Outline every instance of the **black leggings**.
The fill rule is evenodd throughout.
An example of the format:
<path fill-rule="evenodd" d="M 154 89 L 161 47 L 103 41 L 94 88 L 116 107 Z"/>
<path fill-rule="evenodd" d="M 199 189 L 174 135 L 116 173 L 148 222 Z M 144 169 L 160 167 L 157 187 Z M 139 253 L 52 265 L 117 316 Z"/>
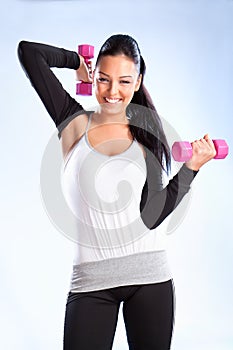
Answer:
<path fill-rule="evenodd" d="M 112 349 L 113 341 L 117 323 L 119 309 L 121 301 L 123 301 L 123 315 L 125 324 L 128 343 L 130 350 L 166 350 L 170 349 L 173 328 L 174 314 L 174 289 L 173 280 L 159 283 L 117 287 L 98 291 L 74 293 L 69 292 L 67 300 L 65 317 L 64 332 L 64 346 L 63 350 L 108 350 Z"/>

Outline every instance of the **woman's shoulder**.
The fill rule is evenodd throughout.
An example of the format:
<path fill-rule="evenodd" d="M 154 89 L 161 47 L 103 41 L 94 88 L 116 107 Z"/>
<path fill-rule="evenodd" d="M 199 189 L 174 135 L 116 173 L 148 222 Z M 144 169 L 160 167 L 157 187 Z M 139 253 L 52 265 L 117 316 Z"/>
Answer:
<path fill-rule="evenodd" d="M 142 144 L 138 142 L 138 145 L 141 149 L 143 153 L 144 158 L 146 159 L 147 153 L 146 154 L 146 149 L 143 144 Z"/>
<path fill-rule="evenodd" d="M 61 136 L 60 140 L 62 149 L 63 158 L 65 159 L 67 155 L 77 143 L 81 138 L 85 132 L 87 127 L 89 116 L 89 114 L 83 113 L 72 119 L 68 124 L 61 132 Z"/>

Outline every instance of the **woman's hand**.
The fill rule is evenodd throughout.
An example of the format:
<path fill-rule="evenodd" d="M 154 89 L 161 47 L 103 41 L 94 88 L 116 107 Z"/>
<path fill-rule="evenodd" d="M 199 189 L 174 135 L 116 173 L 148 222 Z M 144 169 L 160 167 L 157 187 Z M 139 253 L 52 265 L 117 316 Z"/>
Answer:
<path fill-rule="evenodd" d="M 193 154 L 190 160 L 186 162 L 185 163 L 185 164 L 189 169 L 196 170 L 196 171 L 207 162 L 215 157 L 216 153 L 215 147 L 213 142 L 209 137 L 207 133 L 204 137 L 191 143 L 192 148 L 193 150 Z"/>
<path fill-rule="evenodd" d="M 80 64 L 79 68 L 76 71 L 76 80 L 85 82 L 90 83 L 94 82 L 93 81 L 92 76 L 92 69 L 91 60 L 88 64 L 88 65 L 86 64 L 83 56 L 79 55 L 80 60 Z"/>

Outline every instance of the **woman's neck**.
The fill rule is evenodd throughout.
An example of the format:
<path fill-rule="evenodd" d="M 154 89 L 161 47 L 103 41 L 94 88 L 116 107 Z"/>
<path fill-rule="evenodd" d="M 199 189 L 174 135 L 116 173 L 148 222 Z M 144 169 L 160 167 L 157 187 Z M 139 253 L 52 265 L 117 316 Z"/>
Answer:
<path fill-rule="evenodd" d="M 116 123 L 125 124 L 129 124 L 129 120 L 125 113 L 115 114 L 111 114 L 100 112 L 97 111 L 92 114 L 92 120 L 93 120 L 95 124 L 103 124 Z"/>

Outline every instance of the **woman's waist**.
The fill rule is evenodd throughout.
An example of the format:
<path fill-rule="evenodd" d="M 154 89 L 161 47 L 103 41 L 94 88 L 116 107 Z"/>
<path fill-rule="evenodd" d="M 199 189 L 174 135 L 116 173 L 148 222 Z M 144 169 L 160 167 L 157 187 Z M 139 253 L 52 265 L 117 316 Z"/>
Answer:
<path fill-rule="evenodd" d="M 103 234 L 99 238 L 96 234 L 92 236 L 82 235 L 79 236 L 79 241 L 77 241 L 74 247 L 74 265 L 76 265 L 87 262 L 99 261 L 109 259 L 126 257 L 130 255 L 148 252 L 158 252 L 166 249 L 167 241 L 167 235 L 161 231 L 151 230 L 144 230 L 146 231 L 131 232 L 128 230 L 125 235 L 121 232 L 115 232 Z"/>
<path fill-rule="evenodd" d="M 132 254 L 126 256 L 115 258 L 106 259 L 73 265 L 73 269 L 71 278 L 70 289 L 74 292 L 79 292 L 103 289 L 123 285 L 148 283 L 164 281 L 171 278 L 171 274 L 167 258 L 166 250 L 160 250 L 158 251 L 150 251 Z"/>

